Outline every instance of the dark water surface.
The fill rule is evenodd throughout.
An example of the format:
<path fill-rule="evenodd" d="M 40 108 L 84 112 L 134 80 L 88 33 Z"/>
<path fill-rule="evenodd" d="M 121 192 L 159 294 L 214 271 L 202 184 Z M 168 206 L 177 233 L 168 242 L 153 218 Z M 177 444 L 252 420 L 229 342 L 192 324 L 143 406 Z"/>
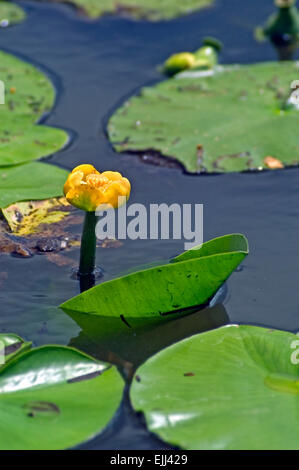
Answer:
<path fill-rule="evenodd" d="M 79 291 L 78 283 L 70 278 L 70 267 L 59 267 L 49 262 L 45 256 L 36 256 L 30 259 L 18 259 L 2 254 L 0 258 L 0 271 L 8 274 L 2 277 L 0 295 L 1 305 L 0 332 L 14 332 L 39 345 L 47 343 L 72 344 L 106 359 L 108 349 L 137 364 L 167 344 L 191 334 L 229 321 L 271 326 L 297 332 L 299 328 L 299 248 L 299 169 L 285 170 L 255 174 L 232 174 L 213 176 L 191 176 L 176 170 L 146 165 L 133 156 L 115 154 L 106 138 L 105 127 L 108 117 L 126 96 L 137 91 L 138 87 L 161 79 L 156 67 L 173 51 L 197 49 L 205 35 L 214 35 L 223 41 L 225 46 L 221 58 L 224 63 L 247 63 L 277 59 L 269 43 L 257 44 L 253 37 L 253 28 L 264 21 L 272 10 L 272 0 L 246 0 L 240 5 L 240 0 L 218 0 L 215 7 L 171 22 L 149 23 L 108 16 L 94 23 L 80 16 L 68 6 L 21 2 L 28 12 L 27 22 L 0 32 L 1 48 L 19 55 L 47 71 L 58 90 L 56 106 L 46 124 L 70 129 L 76 137 L 68 148 L 50 158 L 50 162 L 70 169 L 82 162 L 91 162 L 100 170 L 119 170 L 131 179 L 133 188 L 130 202 L 149 203 L 204 203 L 204 239 L 239 231 L 248 237 L 251 251 L 241 270 L 233 274 L 227 284 L 227 293 L 222 305 L 217 305 L 206 312 L 168 323 L 160 328 L 123 333 L 121 342 L 112 325 L 105 325 L 107 332 L 100 347 L 88 340 L 88 333 L 56 306 Z M 182 241 L 127 241 L 118 249 L 97 249 L 106 279 L 145 263 L 162 261 L 184 250 Z M 133 415 L 127 399 L 104 434 L 81 447 L 103 449 L 160 449 L 168 447 L 147 432 L 140 417 Z M 79 252 L 74 251 L 66 254 L 77 263 Z"/>

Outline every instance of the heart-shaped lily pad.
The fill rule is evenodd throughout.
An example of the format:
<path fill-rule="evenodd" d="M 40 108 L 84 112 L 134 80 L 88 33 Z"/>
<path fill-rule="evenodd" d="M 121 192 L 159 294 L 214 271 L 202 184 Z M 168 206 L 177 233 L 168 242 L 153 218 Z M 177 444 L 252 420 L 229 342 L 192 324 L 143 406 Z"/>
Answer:
<path fill-rule="evenodd" d="M 0 336 L 0 369 L 12 359 L 31 348 L 32 343 L 24 341 L 22 338 L 14 334 L 2 333 Z"/>
<path fill-rule="evenodd" d="M 298 405 L 299 401 L 299 343 L 298 336 L 287 332 L 256 327 L 231 325 L 191 337 L 168 348 L 155 355 L 137 370 L 131 391 L 131 400 L 135 409 L 144 413 L 149 429 L 171 444 L 186 449 L 299 449 Z"/>
<path fill-rule="evenodd" d="M 170 79 L 152 87 L 142 89 L 140 95 L 130 99 L 111 117 L 108 127 L 110 139 L 118 152 L 133 152 L 148 156 L 152 152 L 177 159 L 190 172 L 224 172 L 260 169 L 270 166 L 267 157 L 271 157 L 286 165 L 299 164 L 298 124 L 299 120 L 299 110 L 288 106 L 291 82 L 298 78 L 299 66 L 295 61 L 284 63 L 264 63 L 251 65 L 223 67 L 212 72 L 191 72 L 183 74 L 176 79 Z"/>
<path fill-rule="evenodd" d="M 163 316 L 169 313 L 180 315 L 186 313 L 186 309 L 192 308 L 205 304 L 213 295 L 242 261 L 248 253 L 248 246 L 246 238 L 242 235 L 233 234 L 208 242 L 210 249 L 204 244 L 183 254 L 183 261 L 178 257 L 172 263 L 136 272 L 101 284 L 65 302 L 61 306 L 64 310 L 108 317 L 121 315 L 126 319 L 137 317 L 149 318 Z"/>
<path fill-rule="evenodd" d="M 9 362 L 0 372 L 0 450 L 23 450 L 32 449 L 36 450 L 61 449 L 74 446 L 102 431 L 112 418 L 121 401 L 123 386 L 123 382 L 117 370 L 97 361 L 73 349 L 59 346 L 44 346 L 25 353 Z"/>
<path fill-rule="evenodd" d="M 95 18 L 99 17 L 107 13 L 117 13 L 129 15 L 135 18 L 145 18 L 154 21 L 165 19 L 171 19 L 181 15 L 187 14 L 200 9 L 212 3 L 213 0 L 186 0 L 182 2 L 175 0 L 123 0 L 119 2 L 112 0 L 71 0 L 71 2 L 81 10 L 85 11 L 90 17 Z"/>

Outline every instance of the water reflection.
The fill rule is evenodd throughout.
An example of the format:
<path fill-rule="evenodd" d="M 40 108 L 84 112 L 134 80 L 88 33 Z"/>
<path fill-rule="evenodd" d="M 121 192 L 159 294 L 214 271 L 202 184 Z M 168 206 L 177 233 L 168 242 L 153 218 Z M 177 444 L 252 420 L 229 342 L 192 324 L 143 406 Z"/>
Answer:
<path fill-rule="evenodd" d="M 270 38 L 270 41 L 272 45 L 275 49 L 278 57 L 278 60 L 283 61 L 288 61 L 293 59 L 296 51 L 299 45 L 299 41 L 298 40 L 294 40 L 287 35 L 282 35 L 284 36 L 274 36 Z"/>
<path fill-rule="evenodd" d="M 80 326 L 81 330 L 78 336 L 71 339 L 69 346 L 75 347 L 103 361 L 115 364 L 121 368 L 127 377 L 131 376 L 135 369 L 149 357 L 172 344 L 195 334 L 222 326 L 230 322 L 227 312 L 222 304 L 216 304 L 202 309 L 183 317 L 177 317 L 172 319 L 159 317 L 155 319 L 130 319 L 130 326 L 120 317 L 104 317 L 75 313 L 69 313 L 72 319 Z"/>

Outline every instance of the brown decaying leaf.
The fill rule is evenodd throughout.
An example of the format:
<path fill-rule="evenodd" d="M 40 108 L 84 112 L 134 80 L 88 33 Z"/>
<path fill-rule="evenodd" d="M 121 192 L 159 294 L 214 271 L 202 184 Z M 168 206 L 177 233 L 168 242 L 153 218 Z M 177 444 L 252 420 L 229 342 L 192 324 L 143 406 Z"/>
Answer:
<path fill-rule="evenodd" d="M 54 223 L 41 223 L 36 227 L 36 231 L 26 236 L 20 236 L 12 233 L 7 221 L 4 217 L 0 218 L 0 254 L 11 254 L 14 256 L 26 258 L 33 256 L 35 254 L 45 254 L 49 260 L 59 265 L 63 265 L 72 264 L 67 261 L 53 255 L 64 250 L 68 250 L 74 247 L 80 246 L 80 235 L 71 233 L 69 227 L 77 225 L 81 227 L 83 220 L 83 215 L 77 210 L 69 206 L 65 217 Z M 15 211 L 14 215 L 17 220 L 17 214 Z M 39 202 L 33 206 L 37 207 Z"/>
<path fill-rule="evenodd" d="M 284 168 L 284 166 L 282 162 L 278 159 L 271 156 L 268 156 L 264 158 L 264 164 L 270 169 L 279 169 Z"/>

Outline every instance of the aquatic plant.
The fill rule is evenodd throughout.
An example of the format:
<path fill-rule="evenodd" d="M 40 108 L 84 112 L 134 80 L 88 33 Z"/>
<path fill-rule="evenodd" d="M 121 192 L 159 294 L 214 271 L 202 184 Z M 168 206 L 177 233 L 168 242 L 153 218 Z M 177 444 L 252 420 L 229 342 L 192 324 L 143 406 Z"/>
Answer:
<path fill-rule="evenodd" d="M 298 78 L 298 65 L 293 62 L 268 62 L 250 65 L 231 65 L 203 72 L 190 70 L 150 87 L 143 88 L 138 95 L 130 98 L 112 116 L 108 124 L 109 137 L 117 151 L 150 156 L 152 152 L 162 160 L 163 156 L 177 159 L 188 172 L 224 172 L 268 169 L 266 157 L 270 156 L 278 160 L 285 166 L 298 164 L 299 160 L 297 131 L 298 127 L 298 110 L 293 106 L 288 106 L 292 82 Z"/>
<path fill-rule="evenodd" d="M 264 37 L 269 39 L 276 48 L 279 56 L 280 60 L 290 60 L 292 57 L 299 43 L 299 12 L 296 6 L 296 0 L 275 0 L 275 3 L 278 8 L 277 12 L 270 16 L 265 26 L 257 29 L 257 36 L 262 39 Z"/>
<path fill-rule="evenodd" d="M 123 387 L 123 380 L 115 368 L 100 362 L 72 348 L 53 345 L 44 346 L 30 350 L 31 344 L 14 335 L 0 334 L 0 345 L 4 344 L 5 348 L 4 352 L 5 364 L 0 367 L 0 450 L 40 450 L 63 449 L 74 446 L 102 431 L 110 421 L 119 406 L 122 397 Z"/>
<path fill-rule="evenodd" d="M 184 315 L 190 312 L 190 308 L 196 308 L 207 303 L 210 299 L 248 254 L 248 241 L 242 234 L 233 234 L 213 239 L 199 246 L 186 251 L 172 260 L 169 264 L 165 264 L 152 268 L 146 269 L 109 281 L 100 284 L 63 303 L 60 307 L 67 312 L 73 312 L 108 317 L 117 317 L 121 315 L 128 320 L 136 318 L 165 318 L 167 314 L 172 313 L 171 317 Z"/>
<path fill-rule="evenodd" d="M 43 199 L 62 195 L 62 185 L 67 173 L 62 169 L 46 163 L 36 162 L 40 158 L 48 156 L 62 148 L 69 140 L 68 134 L 61 129 L 38 124 L 39 119 L 51 110 L 55 100 L 55 91 L 52 85 L 40 70 L 12 55 L 0 51 L 0 60 L 1 64 L 0 77 L 5 89 L 4 100 L 0 95 L 0 177 L 1 181 L 0 192 L 0 208 L 4 208 L 15 202 L 34 199 Z"/>
<path fill-rule="evenodd" d="M 213 38 L 205 38 L 203 42 L 203 46 L 193 53 L 189 52 L 183 52 L 171 55 L 166 61 L 163 67 L 163 71 L 167 76 L 172 76 L 185 70 L 206 70 L 211 69 L 217 65 L 218 61 L 218 54 L 222 48 L 222 44 L 217 40 Z"/>
<path fill-rule="evenodd" d="M 95 269 L 96 237 L 95 229 L 96 227 L 96 210 L 103 210 L 111 208 L 117 208 L 121 202 L 122 204 L 129 198 L 131 187 L 129 180 L 117 172 L 107 171 L 100 173 L 91 164 L 84 164 L 75 167 L 69 175 L 64 185 L 64 193 L 68 202 L 76 207 L 85 211 L 85 218 L 82 236 L 80 257 L 79 276 L 93 276 Z"/>

